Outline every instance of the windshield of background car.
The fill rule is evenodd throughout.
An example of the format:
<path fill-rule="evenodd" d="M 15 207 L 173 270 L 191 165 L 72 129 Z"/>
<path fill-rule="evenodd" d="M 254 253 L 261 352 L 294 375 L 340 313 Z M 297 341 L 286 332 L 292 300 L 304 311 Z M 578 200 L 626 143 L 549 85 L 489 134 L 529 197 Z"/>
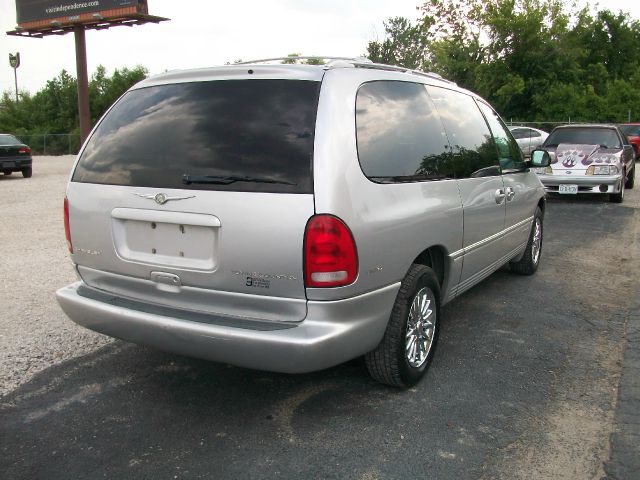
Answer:
<path fill-rule="evenodd" d="M 561 144 L 598 145 L 604 148 L 617 149 L 622 148 L 619 137 L 615 130 L 604 128 L 583 128 L 577 127 L 575 128 L 560 128 L 552 132 L 544 143 L 544 147 L 552 147 Z"/>
<path fill-rule="evenodd" d="M 640 136 L 640 125 L 621 125 L 620 128 L 626 136 Z"/>
<path fill-rule="evenodd" d="M 4 135 L 0 135 L 0 144 L 3 145 L 22 145 L 22 143 L 14 137 L 11 135 L 2 134 Z"/>
<path fill-rule="evenodd" d="M 76 182 L 145 187 L 293 193 L 312 193 L 312 163 L 314 132 L 320 82 L 293 80 L 226 80 L 154 86 L 128 92 L 103 119 L 93 134 L 82 154 L 72 179 Z M 185 183 L 186 176 L 199 181 Z M 209 179 L 222 179 L 212 184 Z"/>

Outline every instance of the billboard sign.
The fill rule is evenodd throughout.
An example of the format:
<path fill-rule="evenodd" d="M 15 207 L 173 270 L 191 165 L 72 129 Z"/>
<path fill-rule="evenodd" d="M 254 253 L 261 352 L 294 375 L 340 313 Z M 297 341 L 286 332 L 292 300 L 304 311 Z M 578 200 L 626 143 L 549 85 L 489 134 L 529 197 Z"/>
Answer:
<path fill-rule="evenodd" d="M 28 22 L 79 16 L 81 14 L 106 11 L 114 9 L 136 7 L 145 3 L 145 0 L 16 0 L 17 23 L 20 24 Z"/>

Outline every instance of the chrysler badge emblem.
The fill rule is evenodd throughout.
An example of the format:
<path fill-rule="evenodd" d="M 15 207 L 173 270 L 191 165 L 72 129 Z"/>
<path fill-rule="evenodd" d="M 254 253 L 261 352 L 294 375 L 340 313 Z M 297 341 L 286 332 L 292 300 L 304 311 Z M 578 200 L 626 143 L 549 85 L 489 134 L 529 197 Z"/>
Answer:
<path fill-rule="evenodd" d="M 163 205 L 169 201 L 178 200 L 182 200 L 186 199 L 195 198 L 195 196 L 169 196 L 164 193 L 159 193 L 154 195 L 152 194 L 133 194 L 142 198 L 154 200 L 158 205 Z"/>

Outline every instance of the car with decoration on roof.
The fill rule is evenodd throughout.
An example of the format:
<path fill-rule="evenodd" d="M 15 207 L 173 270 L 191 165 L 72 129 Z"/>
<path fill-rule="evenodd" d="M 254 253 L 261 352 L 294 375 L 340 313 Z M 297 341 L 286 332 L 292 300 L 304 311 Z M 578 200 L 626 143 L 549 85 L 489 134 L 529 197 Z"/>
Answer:
<path fill-rule="evenodd" d="M 567 125 L 556 127 L 540 148 L 550 154 L 551 166 L 535 170 L 547 192 L 563 194 L 591 193 L 596 194 L 608 194 L 612 202 L 619 203 L 623 201 L 625 188 L 633 189 L 635 172 L 635 151 L 626 136 L 617 125 Z"/>

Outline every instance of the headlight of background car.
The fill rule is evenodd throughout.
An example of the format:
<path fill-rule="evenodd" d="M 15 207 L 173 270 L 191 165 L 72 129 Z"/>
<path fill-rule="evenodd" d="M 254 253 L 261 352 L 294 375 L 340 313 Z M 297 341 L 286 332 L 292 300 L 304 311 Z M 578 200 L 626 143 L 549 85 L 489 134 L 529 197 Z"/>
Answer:
<path fill-rule="evenodd" d="M 553 174 L 553 170 L 552 167 L 548 166 L 546 167 L 532 168 L 531 170 L 535 173 L 540 175 L 541 174 L 548 175 L 552 175 Z"/>
<path fill-rule="evenodd" d="M 616 175 L 619 171 L 617 165 L 592 165 L 587 168 L 586 175 Z"/>

